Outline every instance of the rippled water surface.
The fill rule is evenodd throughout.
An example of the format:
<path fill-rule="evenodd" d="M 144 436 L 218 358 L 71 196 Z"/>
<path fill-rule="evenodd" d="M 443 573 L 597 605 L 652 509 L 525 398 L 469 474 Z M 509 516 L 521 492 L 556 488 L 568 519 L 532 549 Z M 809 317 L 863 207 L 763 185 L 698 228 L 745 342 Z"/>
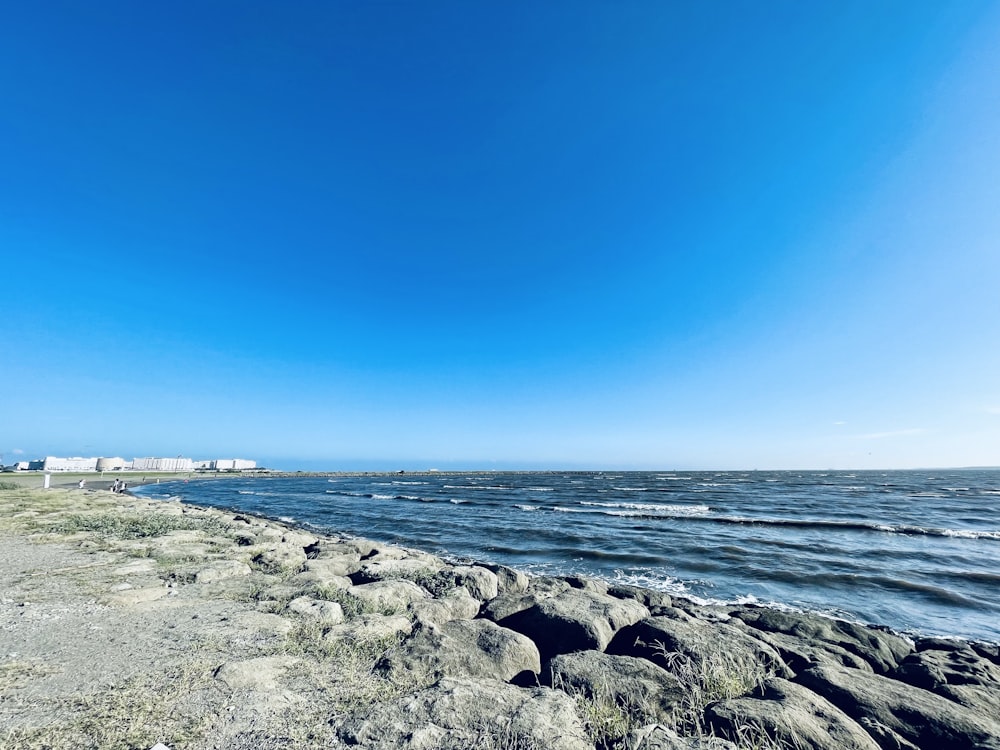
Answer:
<path fill-rule="evenodd" d="M 956 635 L 1000 642 L 1000 469 L 948 471 L 860 472 L 439 473 L 285 478 L 240 478 L 166 483 L 139 488 L 137 493 L 157 497 L 174 496 L 196 504 L 244 510 L 328 530 L 396 543 L 453 557 L 500 562 L 532 572 L 583 573 L 642 585 L 701 600 L 752 601 L 791 606 L 928 634 Z"/>

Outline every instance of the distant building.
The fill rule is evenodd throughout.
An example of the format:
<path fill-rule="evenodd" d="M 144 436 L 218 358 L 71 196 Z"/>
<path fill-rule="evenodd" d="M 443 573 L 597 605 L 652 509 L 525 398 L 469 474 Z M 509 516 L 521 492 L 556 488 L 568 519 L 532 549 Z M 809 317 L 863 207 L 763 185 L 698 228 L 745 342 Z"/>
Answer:
<path fill-rule="evenodd" d="M 134 458 L 132 462 L 132 469 L 136 471 L 192 471 L 194 462 L 189 458 L 160 458 L 146 457 L 144 458 Z"/>
<path fill-rule="evenodd" d="M 121 457 L 110 457 L 112 458 L 102 457 L 97 459 L 96 470 L 99 471 L 118 471 L 123 470 L 128 467 L 128 463 Z"/>
<path fill-rule="evenodd" d="M 210 462 L 210 468 L 219 471 L 236 471 L 254 469 L 256 468 L 256 461 L 243 459 L 217 459 Z"/>
<path fill-rule="evenodd" d="M 44 458 L 42 469 L 45 471 L 96 471 L 98 459 L 97 457 L 86 458 L 82 457 L 74 457 L 64 458 L 48 456 Z"/>

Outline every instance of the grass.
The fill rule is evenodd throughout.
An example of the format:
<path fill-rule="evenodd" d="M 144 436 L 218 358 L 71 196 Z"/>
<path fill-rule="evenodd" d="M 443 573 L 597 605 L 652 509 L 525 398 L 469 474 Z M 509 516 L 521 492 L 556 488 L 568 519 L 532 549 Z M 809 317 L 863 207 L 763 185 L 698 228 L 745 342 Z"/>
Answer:
<path fill-rule="evenodd" d="M 162 536 L 175 531 L 191 531 L 195 530 L 218 533 L 226 533 L 230 530 L 223 524 L 215 519 L 195 518 L 146 512 L 129 515 L 118 511 L 92 514 L 74 514 L 57 519 L 48 526 L 48 530 L 54 533 L 71 534 L 82 532 L 93 532 L 103 539 L 135 540 Z"/>
<path fill-rule="evenodd" d="M 198 712 L 185 711 L 183 703 L 194 693 L 212 687 L 212 668 L 205 664 L 192 664 L 157 675 L 143 675 L 110 689 L 75 697 L 60 706 L 59 715 L 72 717 L 40 727 L 16 727 L 0 732 L 0 745 L 8 750 L 37 750 L 41 748 L 64 748 L 76 750 L 132 750 L 151 747 L 160 741 L 172 747 L 181 747 L 202 734 L 210 718 Z"/>

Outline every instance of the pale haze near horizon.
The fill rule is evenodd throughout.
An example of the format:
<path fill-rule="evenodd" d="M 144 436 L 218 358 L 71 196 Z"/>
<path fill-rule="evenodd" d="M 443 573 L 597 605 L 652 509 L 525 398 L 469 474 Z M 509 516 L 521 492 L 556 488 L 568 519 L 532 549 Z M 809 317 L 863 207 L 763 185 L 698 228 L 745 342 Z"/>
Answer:
<path fill-rule="evenodd" d="M 993 3 L 712 4 L 513 4 L 220 4 L 32 4 L 8 9 L 0 40 L 5 110 L 0 119 L 0 257 L 3 261 L 0 450 L 5 462 L 51 455 L 246 457 L 280 469 L 571 468 L 672 469 L 897 468 L 1000 465 L 1000 32 L 1000 7 Z"/>

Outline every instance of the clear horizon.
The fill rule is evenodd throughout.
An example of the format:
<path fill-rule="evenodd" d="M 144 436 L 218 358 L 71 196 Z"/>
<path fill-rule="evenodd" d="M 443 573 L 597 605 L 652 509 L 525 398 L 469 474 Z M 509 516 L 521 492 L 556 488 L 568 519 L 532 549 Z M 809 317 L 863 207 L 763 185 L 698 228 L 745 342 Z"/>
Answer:
<path fill-rule="evenodd" d="M 6 463 L 49 455 L 241 456 L 278 467 L 511 468 L 621 470 L 850 470 L 996 466 L 1000 459 L 1000 16 L 996 3 L 678 4 L 390 4 L 277 6 L 257 1 L 139 5 L 114 0 L 94 7 L 45 2 L 8 8 L 0 38 L 6 112 L 0 120 L 0 256 L 3 260 L 0 450 Z"/>

